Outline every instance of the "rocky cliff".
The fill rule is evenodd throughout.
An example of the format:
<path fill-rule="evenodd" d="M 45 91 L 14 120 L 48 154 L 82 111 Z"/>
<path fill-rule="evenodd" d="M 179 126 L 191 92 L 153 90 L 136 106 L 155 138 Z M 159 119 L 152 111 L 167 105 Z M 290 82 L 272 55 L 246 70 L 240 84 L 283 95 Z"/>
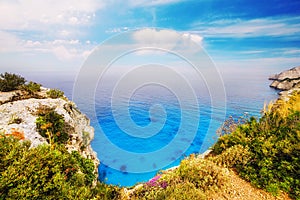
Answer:
<path fill-rule="evenodd" d="M 293 88 L 299 88 L 300 86 L 300 66 L 282 72 L 278 74 L 273 75 L 269 77 L 269 80 L 273 80 L 273 81 L 270 86 L 271 87 L 281 90 L 289 90 Z"/>
<path fill-rule="evenodd" d="M 270 86 L 276 89 L 281 90 L 279 93 L 279 98 L 284 100 L 288 100 L 290 95 L 295 91 L 300 91 L 300 66 L 293 68 L 282 72 L 278 74 L 273 75 L 269 77 L 269 80 L 273 80 L 273 81 Z"/>
<path fill-rule="evenodd" d="M 7 135 L 16 135 L 23 140 L 31 140 L 31 147 L 35 147 L 48 141 L 38 133 L 36 125 L 37 113 L 40 108 L 46 107 L 53 108 L 56 113 L 63 116 L 65 122 L 70 128 L 71 132 L 68 132 L 69 138 L 65 145 L 69 152 L 74 151 L 78 151 L 83 157 L 91 159 L 96 167 L 94 172 L 97 178 L 98 176 L 98 170 L 99 161 L 96 154 L 91 148 L 90 143 L 94 136 L 94 129 L 90 125 L 90 121 L 85 115 L 81 113 L 73 102 L 69 101 L 66 97 L 58 98 L 48 98 L 46 92 L 50 90 L 46 88 L 41 88 L 41 91 L 31 95 L 21 90 L 17 90 L 10 92 L 0 92 L 0 132 L 1 132 Z"/>

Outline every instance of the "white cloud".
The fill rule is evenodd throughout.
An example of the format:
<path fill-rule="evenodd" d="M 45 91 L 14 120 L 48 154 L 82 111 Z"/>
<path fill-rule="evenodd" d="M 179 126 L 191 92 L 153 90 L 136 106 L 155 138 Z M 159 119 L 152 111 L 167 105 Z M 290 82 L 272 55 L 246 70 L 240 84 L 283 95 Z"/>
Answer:
<path fill-rule="evenodd" d="M 183 35 L 184 38 L 187 38 L 195 42 L 196 43 L 201 44 L 203 39 L 203 37 L 199 35 L 195 34 L 185 33 Z"/>
<path fill-rule="evenodd" d="M 25 30 L 38 30 L 43 29 L 47 26 L 56 24 L 57 25 L 84 25 L 90 23 L 91 19 L 95 16 L 95 12 L 105 6 L 103 1 L 91 0 L 80 1 L 66 0 L 62 1 L 56 0 L 30 0 L 32 1 L 24 0 L 15 1 L 7 0 L 1 0 L 0 5 L 0 26 L 2 29 Z"/>
<path fill-rule="evenodd" d="M 283 52 L 285 54 L 295 54 L 300 55 L 300 50 L 298 49 L 290 49 Z"/>
<path fill-rule="evenodd" d="M 61 60 L 70 60 L 74 58 L 75 56 L 75 54 L 63 46 L 55 46 L 57 47 L 53 47 L 52 51 L 57 58 Z"/>
<path fill-rule="evenodd" d="M 8 52 L 15 51 L 15 50 L 20 48 L 19 46 L 20 40 L 14 35 L 0 30 L 0 52 Z"/>
<path fill-rule="evenodd" d="M 247 50 L 243 51 L 240 50 L 235 53 L 237 53 L 243 55 L 252 54 L 266 54 L 274 56 L 283 56 L 281 55 L 289 56 L 300 55 L 300 49 L 294 48 L 274 48 L 272 49 L 251 50 Z"/>
<path fill-rule="evenodd" d="M 93 45 L 84 43 L 83 44 L 78 40 L 62 40 L 44 41 L 40 41 L 24 40 L 20 42 L 22 47 L 23 48 L 18 50 L 20 51 L 33 54 L 45 53 L 49 53 L 55 55 L 59 60 L 64 61 L 69 61 L 79 59 L 85 59 L 89 55 L 91 51 L 90 49 L 93 49 Z"/>
<path fill-rule="evenodd" d="M 180 0 L 130 0 L 128 1 L 130 6 L 133 7 L 150 6 L 156 6 L 160 5 L 171 4 L 176 3 L 182 1 Z"/>
<path fill-rule="evenodd" d="M 300 34 L 300 25 L 299 23 L 300 17 L 283 17 L 279 18 L 266 18 L 247 20 L 228 20 L 214 21 L 208 24 L 208 25 L 201 22 L 193 24 L 193 29 L 197 32 L 201 34 L 206 36 L 227 37 L 247 37 L 270 36 L 279 36 L 296 35 Z"/>
<path fill-rule="evenodd" d="M 167 30 L 161 29 L 163 30 L 149 28 L 145 29 L 133 32 L 132 36 L 138 47 L 144 47 L 135 52 L 135 55 L 165 54 L 169 51 L 177 52 L 178 53 L 183 52 L 188 53 L 188 52 L 192 54 L 197 52 L 198 50 L 197 48 L 193 48 L 194 43 L 201 45 L 203 39 L 200 35 L 188 33 L 189 32 L 182 33 L 171 30 Z"/>
<path fill-rule="evenodd" d="M 71 32 L 66 30 L 60 30 L 62 31 L 58 31 L 58 36 L 65 37 L 67 37 L 71 35 Z"/>
<path fill-rule="evenodd" d="M 143 29 L 138 31 L 133 34 L 133 39 L 137 42 L 141 44 L 145 45 L 145 47 L 149 47 L 153 46 L 155 47 L 159 47 L 163 49 L 172 49 L 176 44 L 180 37 L 180 34 L 174 31 L 168 30 L 160 30 L 152 29 L 148 28 L 150 29 Z"/>
<path fill-rule="evenodd" d="M 0 52 L 23 52 L 27 54 L 36 55 L 39 53 L 49 53 L 54 55 L 61 60 L 68 60 L 86 57 L 88 49 L 93 47 L 90 43 L 83 43 L 82 45 L 78 39 L 69 39 L 72 38 L 79 38 L 85 32 L 84 28 L 92 23 L 96 12 L 105 7 L 106 1 L 90 0 L 79 1 L 67 0 L 62 1 L 56 0 L 20 0 L 16 1 L 8 0 L 0 0 Z"/>

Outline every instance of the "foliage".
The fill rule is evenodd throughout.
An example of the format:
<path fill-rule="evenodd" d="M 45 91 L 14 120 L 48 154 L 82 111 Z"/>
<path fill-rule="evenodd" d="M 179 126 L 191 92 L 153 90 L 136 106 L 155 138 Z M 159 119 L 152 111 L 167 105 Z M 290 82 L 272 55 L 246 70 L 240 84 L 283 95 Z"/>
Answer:
<path fill-rule="evenodd" d="M 227 182 L 227 179 L 223 169 L 219 167 L 211 161 L 198 158 L 192 157 L 182 160 L 178 168 L 171 171 L 163 172 L 162 174 L 158 175 L 149 181 L 142 187 L 138 188 L 133 194 L 132 198 L 135 199 L 202 199 L 206 199 L 206 193 L 219 190 L 225 186 Z"/>
<path fill-rule="evenodd" d="M 59 144 L 66 143 L 69 138 L 66 128 L 67 127 L 63 116 L 55 112 L 53 108 L 42 107 L 37 111 L 38 117 L 36 120 L 37 132 L 38 130 L 39 134 L 47 139 L 48 143 L 52 144 L 57 143 Z"/>
<path fill-rule="evenodd" d="M 97 183 L 96 187 L 92 189 L 92 192 L 94 199 L 105 200 L 115 200 L 120 199 L 121 188 L 120 187 L 106 184 L 105 183 L 97 182 Z"/>
<path fill-rule="evenodd" d="M 194 184 L 189 182 L 178 182 L 180 183 L 170 185 L 166 188 L 165 189 L 159 188 L 141 188 L 136 191 L 130 199 L 143 200 L 163 200 L 167 199 L 174 200 L 179 200 L 194 199 L 201 200 L 206 199 L 206 197 L 205 193 L 201 190 L 196 188 Z"/>
<path fill-rule="evenodd" d="M 240 168 L 246 165 L 249 161 L 251 157 L 251 155 L 248 148 L 241 145 L 235 145 L 231 147 L 226 149 L 220 154 L 216 156 L 208 158 L 211 160 L 221 166 L 226 167 L 236 167 Z"/>
<path fill-rule="evenodd" d="M 94 164 L 91 160 L 83 158 L 77 151 L 73 151 L 72 154 L 72 155 L 76 160 L 78 164 L 80 167 L 81 171 L 84 175 L 84 184 L 89 185 L 93 184 L 92 183 L 95 179 L 96 178 L 94 172 Z"/>
<path fill-rule="evenodd" d="M 57 145 L 55 149 L 51 149 L 50 146 L 44 145 L 39 146 L 36 148 L 30 148 L 30 142 L 26 141 L 20 142 L 17 138 L 1 135 L 0 140 L 0 199 L 94 199 L 119 199 L 120 187 L 108 185 L 101 183 L 97 183 L 96 187 L 91 187 L 92 181 L 91 177 L 96 177 L 93 173 L 94 167 L 93 163 L 88 159 L 83 158 L 76 152 L 68 153 L 66 149 L 63 146 Z"/>
<path fill-rule="evenodd" d="M 196 187 L 196 188 L 200 188 L 201 190 L 206 191 L 210 190 L 212 191 L 216 191 L 224 186 L 227 180 L 225 175 L 223 169 L 215 165 L 213 162 L 199 158 L 195 158 L 191 157 L 191 158 L 183 160 L 180 165 L 179 167 L 176 171 L 181 178 L 184 182 L 189 182 L 193 183 Z"/>
<path fill-rule="evenodd" d="M 54 149 L 50 149 L 50 147 L 45 145 L 38 146 L 37 148 L 30 148 L 30 142 L 22 142 L 12 137 L 1 137 L 0 140 L 0 199 L 84 199 L 92 198 L 93 194 L 91 188 L 91 182 L 88 177 L 90 176 L 90 171 L 93 170 L 93 165 L 86 161 L 87 159 L 81 157 L 74 153 L 70 154 L 63 146 L 58 146 Z M 88 171 L 85 169 L 91 169 Z"/>
<path fill-rule="evenodd" d="M 263 116 L 258 120 L 252 118 L 246 123 L 237 127 L 231 134 L 221 136 L 213 148 L 213 152 L 216 154 L 220 154 L 219 157 L 228 157 L 230 148 L 234 148 L 237 144 L 245 149 L 249 152 L 246 152 L 248 162 L 244 163 L 242 167 L 237 167 L 239 174 L 244 178 L 260 188 L 262 188 L 276 195 L 281 190 L 287 192 L 292 198 L 300 199 L 300 145 L 300 93 L 295 93 L 290 97 L 289 101 L 278 100 L 278 101 L 269 105 L 268 108 L 265 108 Z M 235 151 L 231 156 L 237 155 Z"/>
<path fill-rule="evenodd" d="M 5 92 L 7 92 L 12 91 L 17 89 L 24 84 L 25 84 L 26 80 L 22 77 L 18 75 L 5 72 L 4 74 L 0 74 L 0 91 Z"/>
<path fill-rule="evenodd" d="M 64 96 L 64 92 L 58 89 L 51 89 L 48 91 L 47 92 L 48 97 L 55 99 L 56 98 L 60 98 Z"/>
<path fill-rule="evenodd" d="M 29 83 L 22 86 L 21 89 L 22 89 L 32 95 L 33 94 L 37 93 L 35 92 L 40 92 L 41 90 L 41 84 L 40 84 L 30 81 Z"/>

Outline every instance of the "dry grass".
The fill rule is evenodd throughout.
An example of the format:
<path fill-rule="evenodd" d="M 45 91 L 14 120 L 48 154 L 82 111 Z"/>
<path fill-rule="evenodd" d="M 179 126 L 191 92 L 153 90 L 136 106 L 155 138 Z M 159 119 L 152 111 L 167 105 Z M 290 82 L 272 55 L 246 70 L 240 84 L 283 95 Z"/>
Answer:
<path fill-rule="evenodd" d="M 271 194 L 267 192 L 252 186 L 250 183 L 240 178 L 234 171 L 230 170 L 229 169 L 228 175 L 229 181 L 225 188 L 224 189 L 214 193 L 210 193 L 212 192 L 206 194 L 208 200 L 242 200 L 290 200 L 289 196 L 288 195 L 283 193 L 276 197 L 275 197 Z"/>

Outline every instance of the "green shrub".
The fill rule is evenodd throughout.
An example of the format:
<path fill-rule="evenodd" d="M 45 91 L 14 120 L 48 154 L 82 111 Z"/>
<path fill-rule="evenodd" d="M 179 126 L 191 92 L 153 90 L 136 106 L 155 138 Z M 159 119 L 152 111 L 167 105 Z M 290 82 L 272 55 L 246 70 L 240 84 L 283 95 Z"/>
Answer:
<path fill-rule="evenodd" d="M 63 145 L 57 145 L 54 149 L 48 145 L 41 145 L 35 148 L 30 148 L 30 142 L 27 141 L 21 142 L 17 139 L 13 137 L 8 137 L 0 133 L 0 199 L 105 199 L 119 199 L 120 195 L 120 188 L 116 186 L 107 185 L 103 183 L 97 183 L 96 187 L 92 188 L 91 185 L 92 181 L 91 178 L 96 176 L 92 174 L 94 167 L 91 160 L 81 157 L 78 152 L 74 151 L 70 154 Z"/>
<path fill-rule="evenodd" d="M 37 92 L 40 92 L 41 90 L 41 84 L 39 84 L 31 81 L 27 84 L 23 85 L 21 89 L 22 89 L 29 93 L 29 94 L 33 94 Z"/>
<path fill-rule="evenodd" d="M 94 172 L 94 163 L 89 159 L 84 158 L 76 151 L 72 151 L 72 156 L 77 162 L 79 166 L 81 171 L 84 175 L 83 177 L 84 183 L 84 185 L 91 185 L 95 179 L 96 178 Z"/>
<path fill-rule="evenodd" d="M 236 145 L 227 149 L 220 154 L 216 156 L 212 157 L 210 157 L 211 160 L 221 166 L 226 167 L 238 167 L 240 168 L 246 165 L 249 161 L 251 157 L 251 155 L 248 148 L 241 145 Z"/>
<path fill-rule="evenodd" d="M 299 146 L 300 142 L 300 93 L 295 93 L 288 102 L 280 100 L 273 104 L 268 106 L 268 109 L 265 109 L 264 114 L 258 121 L 252 118 L 246 123 L 237 127 L 233 133 L 222 136 L 213 147 L 213 153 L 219 154 L 216 160 L 220 163 L 225 163 L 225 165 L 234 166 L 239 159 L 230 159 L 236 156 L 239 156 L 236 151 L 232 151 L 236 146 L 244 147 L 245 152 L 240 155 L 246 153 L 248 162 L 243 162 L 242 167 L 236 167 L 239 173 L 242 177 L 258 187 L 262 188 L 275 195 L 281 190 L 286 192 L 293 198 L 300 199 L 300 178 L 299 174 L 300 170 L 300 150 Z"/>
<path fill-rule="evenodd" d="M 134 195 L 130 197 L 130 199 L 143 200 L 163 200 L 167 199 L 174 200 L 182 200 L 193 199 L 202 200 L 206 199 L 206 197 L 205 193 L 201 190 L 196 188 L 196 187 L 193 183 L 187 182 L 181 182 L 179 183 L 170 185 L 166 188 L 165 189 L 159 188 L 152 189 L 148 188 L 142 188 L 138 190 L 140 191 L 136 191 Z"/>
<path fill-rule="evenodd" d="M 0 199 L 89 199 L 93 197 L 93 194 L 90 186 L 90 182 L 85 180 L 82 182 L 77 179 L 78 175 L 85 174 L 85 168 L 91 167 L 90 165 L 86 166 L 84 158 L 76 156 L 67 152 L 67 150 L 62 146 L 52 149 L 48 146 L 43 145 L 36 148 L 30 148 L 30 143 L 26 142 L 22 142 L 12 137 L 5 137 L 3 134 L 0 140 L 0 193 Z"/>
<path fill-rule="evenodd" d="M 60 144 L 65 143 L 68 141 L 69 137 L 66 126 L 65 121 L 63 116 L 55 112 L 53 108 L 46 107 L 42 107 L 37 111 L 38 115 L 38 117 L 36 120 L 36 124 L 37 130 L 41 136 L 45 137 L 50 145 L 56 143 Z"/>
<path fill-rule="evenodd" d="M 5 72 L 4 74 L 0 74 L 0 91 L 5 92 L 12 91 L 17 89 L 24 84 L 25 84 L 26 80 L 22 77 L 18 75 Z"/>
<path fill-rule="evenodd" d="M 190 158 L 182 161 L 179 167 L 176 171 L 176 172 L 184 182 L 190 182 L 194 184 L 196 188 L 200 188 L 203 191 L 216 191 L 226 185 L 227 179 L 222 168 L 219 167 L 214 163 L 208 160 L 197 158 Z"/>
<path fill-rule="evenodd" d="M 211 161 L 204 159 L 192 157 L 182 160 L 178 168 L 171 171 L 163 172 L 147 182 L 144 186 L 139 188 L 135 190 L 130 199 L 206 199 L 206 194 L 221 189 L 227 184 L 227 180 L 224 169 L 221 168 Z"/>
<path fill-rule="evenodd" d="M 117 200 L 121 199 L 120 192 L 121 194 L 121 188 L 117 186 L 105 184 L 106 183 L 97 182 L 97 183 L 96 187 L 92 189 L 92 193 L 94 198 L 96 199 L 103 200 Z"/>
<path fill-rule="evenodd" d="M 2 174 L 6 169 L 9 166 L 22 156 L 25 151 L 29 149 L 30 145 L 30 144 L 28 141 L 20 142 L 15 138 L 11 136 L 12 137 L 8 137 L 1 133 L 0 134 L 0 174 Z M 0 177 L 1 179 L 1 175 Z"/>
<path fill-rule="evenodd" d="M 47 92 L 48 97 L 55 99 L 56 98 L 60 98 L 64 96 L 64 92 L 58 89 L 51 89 L 48 91 Z"/>

